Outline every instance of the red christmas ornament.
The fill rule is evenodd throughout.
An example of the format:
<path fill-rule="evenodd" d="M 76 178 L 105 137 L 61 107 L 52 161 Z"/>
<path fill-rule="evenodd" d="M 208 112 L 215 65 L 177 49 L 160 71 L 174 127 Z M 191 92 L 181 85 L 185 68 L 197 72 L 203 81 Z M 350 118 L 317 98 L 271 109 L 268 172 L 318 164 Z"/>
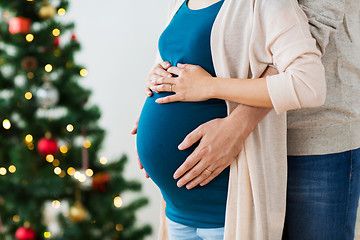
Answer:
<path fill-rule="evenodd" d="M 107 173 L 98 173 L 96 174 L 95 174 L 92 180 L 92 187 L 95 191 L 104 192 L 107 190 L 107 185 L 110 180 L 110 175 Z"/>
<path fill-rule="evenodd" d="M 14 17 L 9 20 L 9 31 L 11 34 L 24 33 L 29 33 L 31 24 L 31 20 L 27 18 L 19 17 Z"/>
<path fill-rule="evenodd" d="M 71 39 L 71 40 L 76 41 L 77 39 L 75 34 L 72 34 Z"/>
<path fill-rule="evenodd" d="M 34 230 L 31 228 L 21 227 L 19 228 L 18 228 L 15 234 L 15 238 L 19 240 L 35 240 L 36 234 Z"/>
<path fill-rule="evenodd" d="M 54 43 L 55 47 L 58 47 L 60 43 L 60 37 L 55 37 L 54 39 Z"/>
<path fill-rule="evenodd" d="M 38 143 L 37 147 L 40 154 L 44 156 L 51 154 L 51 155 L 55 155 L 58 151 L 58 147 L 57 143 L 54 139 L 50 138 L 42 138 Z"/>

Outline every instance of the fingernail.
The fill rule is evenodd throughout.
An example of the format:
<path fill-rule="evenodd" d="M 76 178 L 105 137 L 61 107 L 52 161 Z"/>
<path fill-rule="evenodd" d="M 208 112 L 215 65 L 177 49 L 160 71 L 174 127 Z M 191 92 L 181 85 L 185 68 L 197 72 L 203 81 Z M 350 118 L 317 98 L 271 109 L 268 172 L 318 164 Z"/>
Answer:
<path fill-rule="evenodd" d="M 179 144 L 181 145 L 178 145 L 178 149 L 181 150 L 183 149 L 183 144 Z"/>
<path fill-rule="evenodd" d="M 170 74 L 166 77 L 172 77 L 172 75 Z"/>
<path fill-rule="evenodd" d="M 186 187 L 188 190 L 192 188 L 193 187 L 192 184 L 188 184 Z"/>
<path fill-rule="evenodd" d="M 174 179 L 177 179 L 178 178 L 178 174 L 176 172 L 173 176 Z"/>
<path fill-rule="evenodd" d="M 179 188 L 182 187 L 183 183 L 182 181 L 178 181 L 177 184 L 177 185 Z"/>

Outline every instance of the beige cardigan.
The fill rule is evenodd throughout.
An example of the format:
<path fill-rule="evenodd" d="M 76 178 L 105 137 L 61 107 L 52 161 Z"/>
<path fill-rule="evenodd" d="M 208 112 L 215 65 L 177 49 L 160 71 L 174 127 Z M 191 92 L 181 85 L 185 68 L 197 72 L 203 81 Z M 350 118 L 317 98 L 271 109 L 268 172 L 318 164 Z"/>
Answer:
<path fill-rule="evenodd" d="M 236 161 L 231 164 L 225 227 L 225 240 L 281 240 L 285 214 L 287 170 L 286 133 L 286 110 L 318 106 L 324 103 L 326 93 L 324 70 L 316 44 L 310 33 L 307 19 L 295 0 L 225 0 L 223 5 L 214 23 L 211 38 L 211 47 L 214 65 L 217 76 L 231 78 L 254 78 L 259 77 L 267 66 L 273 63 L 281 73 L 267 78 L 268 89 L 275 110 L 271 111 L 259 124 L 245 142 L 243 148 Z M 159 239 L 163 240 L 168 239 L 163 205 Z M 170 20 L 185 0 L 173 0 L 170 9 Z M 228 101 L 228 111 L 229 113 L 238 105 Z"/>

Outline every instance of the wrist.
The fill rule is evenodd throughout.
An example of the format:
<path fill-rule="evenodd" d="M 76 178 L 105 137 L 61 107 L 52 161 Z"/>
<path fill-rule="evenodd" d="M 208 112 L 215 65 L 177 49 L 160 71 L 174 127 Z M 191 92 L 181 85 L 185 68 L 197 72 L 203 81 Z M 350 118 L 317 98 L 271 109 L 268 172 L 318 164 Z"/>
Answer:
<path fill-rule="evenodd" d="M 210 76 L 208 81 L 207 82 L 208 85 L 207 85 L 205 89 L 207 89 L 206 97 L 209 99 L 216 98 L 216 94 L 218 78 L 216 77 L 214 77 Z"/>
<path fill-rule="evenodd" d="M 236 125 L 234 126 L 238 129 L 242 129 L 240 130 L 243 131 L 244 135 L 248 136 L 257 126 L 260 121 L 271 111 L 271 108 L 266 108 L 254 107 L 240 104 L 229 114 L 228 118 L 229 124 Z"/>

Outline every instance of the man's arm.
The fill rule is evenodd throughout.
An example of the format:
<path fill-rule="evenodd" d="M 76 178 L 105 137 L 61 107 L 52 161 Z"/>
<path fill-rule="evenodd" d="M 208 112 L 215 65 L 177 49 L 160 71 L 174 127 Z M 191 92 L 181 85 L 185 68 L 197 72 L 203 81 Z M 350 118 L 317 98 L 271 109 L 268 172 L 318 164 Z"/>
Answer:
<path fill-rule="evenodd" d="M 298 0 L 299 5 L 308 17 L 310 26 L 310 30 L 313 36 L 316 40 L 318 46 L 322 53 L 324 53 L 325 49 L 329 42 L 330 35 L 336 32 L 340 24 L 342 24 L 345 12 L 345 0 Z"/>

